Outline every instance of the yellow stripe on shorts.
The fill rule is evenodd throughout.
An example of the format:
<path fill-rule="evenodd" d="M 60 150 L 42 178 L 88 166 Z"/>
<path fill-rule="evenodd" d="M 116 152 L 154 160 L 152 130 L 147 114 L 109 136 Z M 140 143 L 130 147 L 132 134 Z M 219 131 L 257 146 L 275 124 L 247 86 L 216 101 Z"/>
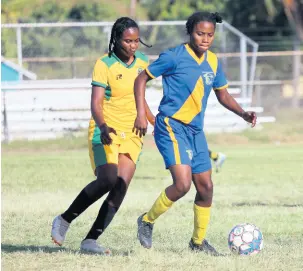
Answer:
<path fill-rule="evenodd" d="M 173 147 L 174 151 L 175 159 L 176 164 L 181 164 L 181 161 L 180 156 L 178 143 L 175 136 L 173 131 L 170 125 L 169 124 L 169 119 L 166 117 L 164 120 L 164 121 L 166 124 L 167 130 L 169 133 L 169 135 L 173 143 Z"/>

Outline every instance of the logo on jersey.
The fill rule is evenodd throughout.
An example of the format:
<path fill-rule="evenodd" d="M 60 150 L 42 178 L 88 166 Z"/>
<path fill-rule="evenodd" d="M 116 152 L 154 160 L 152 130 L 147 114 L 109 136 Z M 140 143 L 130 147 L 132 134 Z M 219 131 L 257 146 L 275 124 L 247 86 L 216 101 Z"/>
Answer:
<path fill-rule="evenodd" d="M 193 151 L 191 150 L 186 150 L 187 153 L 190 160 L 192 160 L 193 156 Z"/>
<path fill-rule="evenodd" d="M 204 76 L 205 82 L 207 85 L 212 85 L 214 80 L 214 74 L 211 72 L 205 72 L 203 73 L 202 74 L 203 78 Z"/>
<path fill-rule="evenodd" d="M 122 74 L 118 74 L 116 77 L 116 80 L 122 79 Z"/>
<path fill-rule="evenodd" d="M 138 75 L 144 70 L 142 69 L 144 68 L 140 67 L 138 69 Z"/>

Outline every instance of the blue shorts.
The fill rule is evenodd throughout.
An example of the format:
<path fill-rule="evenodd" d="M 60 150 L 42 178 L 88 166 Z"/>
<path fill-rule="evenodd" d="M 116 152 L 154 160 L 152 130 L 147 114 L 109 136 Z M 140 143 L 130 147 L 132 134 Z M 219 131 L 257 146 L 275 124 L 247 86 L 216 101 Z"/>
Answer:
<path fill-rule="evenodd" d="M 163 158 L 167 169 L 168 168 L 173 165 L 183 164 L 191 166 L 193 175 L 194 174 L 205 172 L 211 169 L 211 162 L 209 156 L 208 147 L 205 136 L 203 131 L 194 134 L 186 125 L 180 122 L 162 115 L 158 114 L 156 120 L 154 132 L 154 136 L 157 147 Z"/>

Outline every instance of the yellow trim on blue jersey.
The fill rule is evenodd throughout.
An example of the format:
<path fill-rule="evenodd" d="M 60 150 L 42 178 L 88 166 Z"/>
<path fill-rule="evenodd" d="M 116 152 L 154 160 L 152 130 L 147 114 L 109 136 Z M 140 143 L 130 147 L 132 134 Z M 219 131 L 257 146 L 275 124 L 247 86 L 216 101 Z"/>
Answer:
<path fill-rule="evenodd" d="M 185 47 L 187 51 L 196 61 L 199 65 L 203 62 L 205 58 L 205 54 L 202 55 L 201 58 L 198 58 L 194 51 L 192 50 L 188 44 L 185 44 Z"/>
<path fill-rule="evenodd" d="M 225 85 L 218 88 L 213 88 L 216 90 L 222 90 L 228 88 L 228 84 Z"/>
<path fill-rule="evenodd" d="M 177 165 L 180 164 L 181 164 L 181 160 L 180 155 L 178 143 L 175 136 L 173 131 L 170 125 L 169 126 L 168 118 L 167 116 L 164 120 L 164 121 L 166 124 L 167 131 L 169 132 L 169 135 L 173 143 L 174 154 L 175 156 L 175 161 Z"/>
<path fill-rule="evenodd" d="M 204 94 L 204 86 L 202 77 L 200 76 L 196 84 L 194 89 L 180 109 L 171 117 L 178 120 L 179 120 L 186 124 L 189 124 L 194 118 L 194 117 L 202 111 L 202 101 Z"/>
<path fill-rule="evenodd" d="M 210 51 L 207 51 L 207 61 L 212 69 L 215 76 L 216 76 L 218 65 L 218 59 L 216 55 Z"/>
<path fill-rule="evenodd" d="M 145 70 L 148 75 L 153 79 L 157 78 L 156 77 L 152 75 L 152 74 L 148 69 L 147 67 Z"/>

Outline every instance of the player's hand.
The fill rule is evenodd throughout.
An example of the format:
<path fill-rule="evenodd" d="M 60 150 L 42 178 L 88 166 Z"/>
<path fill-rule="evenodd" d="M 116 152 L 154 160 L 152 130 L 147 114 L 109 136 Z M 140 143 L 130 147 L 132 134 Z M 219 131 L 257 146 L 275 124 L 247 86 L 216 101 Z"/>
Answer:
<path fill-rule="evenodd" d="M 116 131 L 114 131 L 116 130 L 110 127 L 105 124 L 104 124 L 99 127 L 101 132 L 100 138 L 103 145 L 108 145 L 112 144 L 112 138 L 110 137 L 110 133 L 115 133 L 113 134 L 117 135 Z"/>
<path fill-rule="evenodd" d="M 155 117 L 154 117 L 150 120 L 148 120 L 151 125 L 154 126 L 155 126 Z"/>
<path fill-rule="evenodd" d="M 257 117 L 255 112 L 251 111 L 246 111 L 248 112 L 244 112 L 242 115 L 242 118 L 246 121 L 252 124 L 251 127 L 254 127 L 256 124 Z"/>
<path fill-rule="evenodd" d="M 148 125 L 146 118 L 146 117 L 144 114 L 143 116 L 137 115 L 137 117 L 134 124 L 133 132 L 140 136 L 140 137 L 145 136 L 145 135 L 147 131 L 147 123 Z"/>

